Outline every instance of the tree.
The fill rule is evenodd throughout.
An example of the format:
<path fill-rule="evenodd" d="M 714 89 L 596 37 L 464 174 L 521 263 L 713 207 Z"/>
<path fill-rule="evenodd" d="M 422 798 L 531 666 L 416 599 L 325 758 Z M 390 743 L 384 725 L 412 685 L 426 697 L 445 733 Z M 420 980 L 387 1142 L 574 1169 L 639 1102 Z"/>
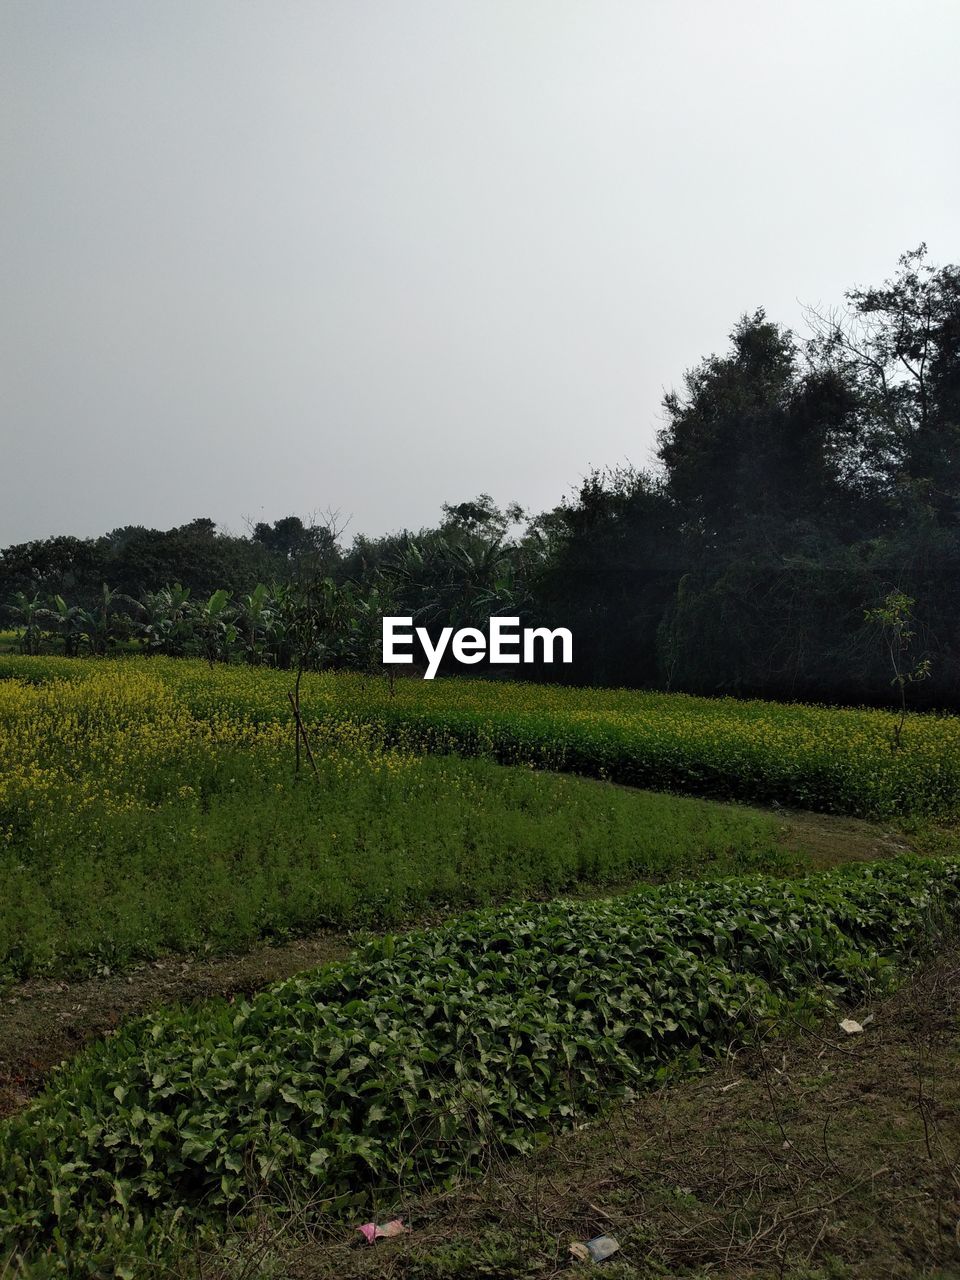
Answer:
<path fill-rule="evenodd" d="M 526 544 L 535 539 L 542 549 L 541 555 L 532 552 L 525 566 L 538 622 L 568 627 L 576 638 L 573 667 L 560 674 L 566 679 L 613 684 L 654 684 L 658 681 L 657 629 L 681 571 L 685 553 L 680 541 L 676 507 L 659 478 L 627 467 L 603 472 L 594 470 L 583 480 L 576 495 L 533 523 Z"/>
<path fill-rule="evenodd" d="M 24 628 L 18 638 L 20 652 L 27 655 L 39 655 L 42 648 L 42 624 L 44 612 L 39 593 L 34 593 L 31 598 L 21 591 L 14 595 L 9 609 L 14 620 Z"/>
<path fill-rule="evenodd" d="M 927 262 L 925 244 L 899 258 L 897 274 L 879 287 L 851 290 L 846 295 L 846 307 L 823 313 L 811 308 L 807 312 L 814 334 L 812 353 L 857 387 L 865 423 L 860 467 L 881 482 L 889 493 L 919 484 L 927 500 L 945 517 L 956 518 L 960 499 L 960 268 L 949 266 L 937 269 Z"/>
<path fill-rule="evenodd" d="M 892 590 L 887 594 L 882 605 L 865 611 L 865 619 L 879 627 L 893 673 L 891 683 L 896 690 L 900 713 L 892 734 L 892 748 L 897 752 L 902 744 L 902 734 L 907 712 L 906 694 L 908 686 L 928 678 L 931 672 L 930 658 L 914 660 L 911 651 L 916 635 L 913 625 L 914 600 L 898 590 Z"/>
<path fill-rule="evenodd" d="M 254 527 L 252 536 L 254 541 L 266 549 L 274 560 L 277 571 L 284 577 L 295 577 L 300 563 L 307 561 L 322 564 L 325 573 L 331 573 L 341 557 L 338 542 L 339 529 L 336 514 L 330 514 L 325 522 L 314 521 L 307 525 L 296 515 L 287 516 L 270 524 L 259 522 Z"/>
<path fill-rule="evenodd" d="M 844 486 L 845 455 L 857 427 L 857 398 L 836 368 L 803 368 L 794 335 L 769 321 L 762 310 L 741 318 L 731 335 L 732 348 L 727 355 L 709 357 L 685 375 L 685 393 L 670 392 L 663 401 L 668 422 L 658 435 L 658 455 L 664 471 L 665 485 L 688 537 L 696 540 L 699 552 L 742 553 L 746 545 L 780 544 L 792 527 L 814 523 L 835 526 L 850 498 Z"/>

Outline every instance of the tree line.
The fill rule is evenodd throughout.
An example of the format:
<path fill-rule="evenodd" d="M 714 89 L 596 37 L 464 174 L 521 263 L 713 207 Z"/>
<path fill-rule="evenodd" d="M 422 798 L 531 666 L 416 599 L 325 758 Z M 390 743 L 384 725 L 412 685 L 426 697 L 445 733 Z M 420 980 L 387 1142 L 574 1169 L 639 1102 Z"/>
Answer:
<path fill-rule="evenodd" d="M 902 702 L 907 682 L 916 705 L 960 706 L 960 268 L 932 266 L 923 246 L 901 257 L 894 275 L 878 287 L 851 290 L 837 309 L 807 312 L 809 333 L 801 338 L 757 311 L 736 323 L 727 352 L 709 356 L 686 374 L 682 389 L 667 394 L 654 468 L 594 471 L 557 507 L 540 515 L 498 506 L 486 495 L 444 508 L 436 527 L 344 542 L 335 518 L 258 523 L 244 536 L 225 535 L 207 518 L 165 532 L 129 526 L 96 539 L 49 538 L 0 551 L 0 600 L 23 645 L 102 653 L 124 641 L 155 650 L 291 666 L 298 643 L 313 665 L 376 667 L 382 614 L 408 614 L 424 627 L 484 625 L 492 615 L 517 615 L 524 625 L 567 626 L 575 636 L 574 665 L 521 674 L 588 684 L 647 686 L 700 693 L 863 702 Z"/>

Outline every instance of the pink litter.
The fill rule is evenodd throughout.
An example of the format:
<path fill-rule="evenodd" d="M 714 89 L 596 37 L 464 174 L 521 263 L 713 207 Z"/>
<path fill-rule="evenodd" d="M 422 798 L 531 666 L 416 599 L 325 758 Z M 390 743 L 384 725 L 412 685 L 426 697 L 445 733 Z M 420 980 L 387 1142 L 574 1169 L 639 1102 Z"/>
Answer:
<path fill-rule="evenodd" d="M 404 1225 L 402 1218 L 397 1218 L 382 1224 L 372 1222 L 359 1226 L 355 1229 L 362 1234 L 369 1244 L 373 1244 L 379 1238 L 392 1238 L 409 1231 L 409 1227 Z"/>

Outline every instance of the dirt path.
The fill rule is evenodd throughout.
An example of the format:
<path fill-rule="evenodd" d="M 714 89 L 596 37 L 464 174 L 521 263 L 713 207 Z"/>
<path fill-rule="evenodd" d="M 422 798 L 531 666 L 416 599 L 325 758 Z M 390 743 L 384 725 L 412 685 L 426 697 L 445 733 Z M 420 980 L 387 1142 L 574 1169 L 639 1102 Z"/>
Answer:
<path fill-rule="evenodd" d="M 23 1105 L 57 1064 L 76 1053 L 84 1044 L 116 1027 L 120 1022 L 166 1004 L 249 993 L 305 969 L 345 956 L 351 947 L 348 934 L 321 932 L 280 945 L 260 945 L 241 955 L 212 958 L 170 957 L 115 974 L 73 981 L 35 979 L 16 985 L 0 997 L 0 1117 Z"/>
<path fill-rule="evenodd" d="M 892 824 L 884 825 L 855 818 L 788 809 L 765 810 L 780 823 L 780 842 L 783 848 L 800 852 L 814 869 L 827 868 L 843 862 L 866 861 L 892 857 L 911 851 L 915 842 Z"/>

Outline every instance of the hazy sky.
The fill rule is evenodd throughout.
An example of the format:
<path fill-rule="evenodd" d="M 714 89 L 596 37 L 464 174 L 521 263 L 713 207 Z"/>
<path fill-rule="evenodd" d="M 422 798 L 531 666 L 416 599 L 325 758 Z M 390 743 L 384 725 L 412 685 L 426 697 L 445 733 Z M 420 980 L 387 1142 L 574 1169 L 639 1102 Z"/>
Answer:
<path fill-rule="evenodd" d="M 164 527 L 206 514 L 236 531 L 252 520 L 339 507 L 355 533 L 433 522 L 442 503 L 486 492 L 537 510 L 554 505 L 593 464 L 649 463 L 663 392 L 703 355 L 722 348 L 739 313 L 761 306 L 787 324 L 800 325 L 800 302 L 838 302 L 845 288 L 882 281 L 903 251 L 926 239 L 937 262 L 960 260 L 960 4 L 861 0 L 310 0 L 58 0 L 0 0 L 0 544 L 60 532 L 95 534 L 128 522 Z"/>

